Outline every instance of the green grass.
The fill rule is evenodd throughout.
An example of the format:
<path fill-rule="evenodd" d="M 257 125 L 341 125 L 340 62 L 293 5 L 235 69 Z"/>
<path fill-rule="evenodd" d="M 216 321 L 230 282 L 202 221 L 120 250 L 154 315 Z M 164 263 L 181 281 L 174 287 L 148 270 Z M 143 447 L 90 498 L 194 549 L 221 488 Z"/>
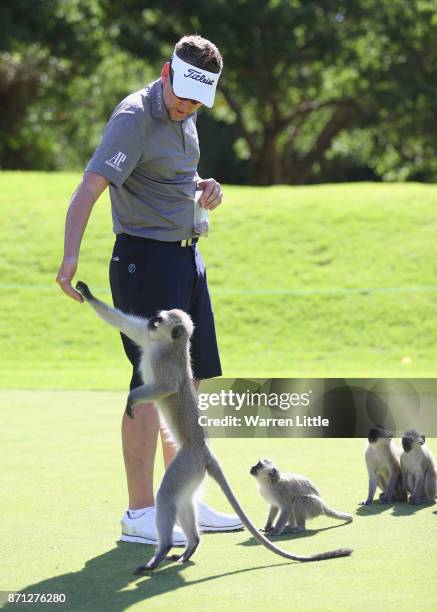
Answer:
<path fill-rule="evenodd" d="M 367 495 L 367 480 L 363 456 L 364 444 L 361 439 L 274 439 L 217 439 L 212 442 L 232 485 L 255 524 L 262 526 L 268 510 L 247 470 L 261 456 L 271 456 L 285 470 L 302 472 L 317 483 L 328 504 L 339 510 L 354 513 L 354 523 L 344 526 L 332 519 L 318 518 L 308 523 L 309 532 L 303 536 L 284 535 L 278 539 L 282 547 L 299 554 L 309 554 L 341 547 L 353 547 L 352 557 L 311 564 L 290 563 L 259 546 L 247 532 L 205 535 L 192 563 L 184 567 L 167 562 L 153 576 L 133 577 L 132 570 L 151 556 L 152 546 L 116 544 L 119 533 L 118 520 L 126 504 L 119 429 L 124 393 L 111 392 L 2 391 L 0 397 L 4 438 L 1 476 L 2 504 L 2 568 L 0 591 L 25 590 L 30 593 L 65 592 L 74 611 L 165 610 L 222 611 L 357 610 L 367 611 L 408 609 L 427 612 L 436 608 L 437 588 L 435 579 L 437 523 L 435 506 L 411 508 L 407 505 L 360 507 L 356 504 Z M 222 494 L 213 482 L 207 485 L 205 499 L 223 511 L 229 510 Z M 427 442 L 436 453 L 436 438 Z M 159 466 L 156 483 L 163 469 Z"/>
<path fill-rule="evenodd" d="M 256 188 L 226 186 L 223 206 L 211 215 L 212 229 L 210 237 L 201 243 L 214 305 L 224 372 L 228 376 L 386 376 L 432 376 L 436 373 L 437 346 L 435 262 L 437 258 L 437 186 L 414 184 L 345 184 L 321 186 Z M 0 174 L 0 203 L 4 212 L 0 235 L 0 296 L 2 307 L 0 388 L 54 388 L 123 389 L 129 376 L 117 334 L 97 322 L 90 311 L 61 294 L 54 281 L 62 254 L 63 230 L 67 202 L 78 181 L 79 174 L 4 172 Z M 109 301 L 107 269 L 113 242 L 108 198 L 104 197 L 96 204 L 83 244 L 78 276 Z"/>
<path fill-rule="evenodd" d="M 331 529 L 338 522 L 322 517 L 311 522 L 306 536 L 279 538 L 282 547 L 305 555 L 342 546 L 354 548 L 353 557 L 312 564 L 289 563 L 255 544 L 247 532 L 205 536 L 192 564 L 184 567 L 166 563 L 156 574 L 134 579 L 131 571 L 151 555 L 151 547 L 117 543 L 119 518 L 126 504 L 119 426 L 125 394 L 129 373 L 116 333 L 98 322 L 91 311 L 62 295 L 54 282 L 61 256 L 66 203 L 79 180 L 79 174 L 2 172 L 0 176 L 0 202 L 3 212 L 0 240 L 1 357 L 0 400 L 4 436 L 1 474 L 2 506 L 2 571 L 0 591 L 65 592 L 73 610 L 236 610 L 363 610 L 408 608 L 427 612 L 436 607 L 436 507 L 379 506 L 363 509 L 356 505 L 367 493 L 362 439 L 216 439 L 212 443 L 242 503 L 257 525 L 262 525 L 268 512 L 247 469 L 261 456 L 272 456 L 284 469 L 302 472 L 314 480 L 332 507 L 355 513 L 354 524 Z M 358 377 L 435 376 L 437 349 L 435 262 L 437 258 L 437 186 L 356 184 L 327 186 L 256 188 L 226 187 L 224 205 L 212 215 L 211 237 L 201 243 L 214 305 L 224 372 L 229 377 Z M 104 197 L 95 207 L 83 244 L 78 276 L 109 301 L 107 270 L 113 241 L 108 198 Z M 206 489 L 207 502 L 228 511 L 220 490 L 212 483 Z M 155 483 L 159 483 L 163 466 L 159 462 Z M 428 443 L 437 452 L 437 439 Z"/>

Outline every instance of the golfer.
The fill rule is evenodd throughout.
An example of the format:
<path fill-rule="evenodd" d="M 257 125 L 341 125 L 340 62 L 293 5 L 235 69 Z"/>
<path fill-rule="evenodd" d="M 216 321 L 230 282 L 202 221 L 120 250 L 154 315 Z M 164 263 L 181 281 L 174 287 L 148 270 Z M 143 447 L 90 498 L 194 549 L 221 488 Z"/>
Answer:
<path fill-rule="evenodd" d="M 81 303 L 84 299 L 71 285 L 77 269 L 80 245 L 93 205 L 105 189 L 109 187 L 114 232 L 116 236 L 109 272 L 114 305 L 122 311 L 149 318 L 159 310 L 177 308 L 187 311 L 192 317 L 195 327 L 191 348 L 193 375 L 196 381 L 222 375 L 205 269 L 194 228 L 195 192 L 200 191 L 200 206 L 211 211 L 221 204 L 223 196 L 220 184 L 213 178 L 203 179 L 198 176 L 199 146 L 196 125 L 196 112 L 203 104 L 212 108 L 223 62 L 217 46 L 198 35 L 183 37 L 176 45 L 171 60 L 165 63 L 159 79 L 122 100 L 115 109 L 105 129 L 101 142 L 90 161 L 79 185 L 72 197 L 66 217 L 64 255 L 56 280 L 65 293 Z M 129 505 L 121 520 L 123 541 L 157 544 L 153 487 L 153 470 L 160 427 L 158 414 L 152 403 L 136 405 L 134 421 L 124 414 L 122 421 L 122 441 L 129 499 Z M 198 519 L 201 531 L 232 531 L 242 527 L 238 517 L 217 512 L 199 502 Z M 130 390 L 142 384 L 137 372 L 139 354 L 136 346 L 122 334 L 123 347 L 133 367 Z M 170 464 L 176 449 L 161 428 L 161 439 L 165 465 Z M 186 537 L 177 526 L 173 534 L 174 544 L 183 545 Z"/>

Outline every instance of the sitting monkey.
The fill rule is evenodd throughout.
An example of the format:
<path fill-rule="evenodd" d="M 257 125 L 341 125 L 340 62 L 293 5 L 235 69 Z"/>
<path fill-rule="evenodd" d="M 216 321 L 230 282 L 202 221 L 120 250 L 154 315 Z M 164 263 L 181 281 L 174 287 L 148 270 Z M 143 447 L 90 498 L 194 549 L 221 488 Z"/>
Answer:
<path fill-rule="evenodd" d="M 400 450 L 393 442 L 393 433 L 385 428 L 377 426 L 370 429 L 368 436 L 369 443 L 365 452 L 365 459 L 369 477 L 368 486 L 368 495 L 366 500 L 360 503 L 363 505 L 368 505 L 372 503 L 377 487 L 381 489 L 382 492 L 379 498 L 380 502 L 384 504 L 406 501 L 406 492 L 402 482 L 400 463 Z"/>
<path fill-rule="evenodd" d="M 411 494 L 409 501 L 413 504 L 418 504 L 431 502 L 435 502 L 437 487 L 437 468 L 435 460 L 431 452 L 427 447 L 425 443 L 425 436 L 416 430 L 412 429 L 404 433 L 402 440 L 403 452 L 400 458 L 401 472 L 404 485 L 407 492 Z"/>

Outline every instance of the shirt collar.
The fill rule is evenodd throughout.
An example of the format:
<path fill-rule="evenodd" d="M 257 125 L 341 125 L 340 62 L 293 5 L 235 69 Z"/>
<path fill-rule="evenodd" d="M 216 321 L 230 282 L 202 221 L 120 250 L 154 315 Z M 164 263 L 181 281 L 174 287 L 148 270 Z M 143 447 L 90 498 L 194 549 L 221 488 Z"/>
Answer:
<path fill-rule="evenodd" d="M 162 79 L 160 78 L 152 84 L 151 89 L 151 113 L 153 118 L 162 119 L 170 119 L 168 112 L 165 106 L 163 98 L 163 94 Z M 196 111 L 187 117 L 182 123 L 183 125 L 190 118 L 196 117 Z"/>
<path fill-rule="evenodd" d="M 160 78 L 152 84 L 151 93 L 151 113 L 154 118 L 163 119 L 168 119 L 169 117 L 167 110 L 164 103 L 163 97 L 162 82 L 161 78 Z"/>

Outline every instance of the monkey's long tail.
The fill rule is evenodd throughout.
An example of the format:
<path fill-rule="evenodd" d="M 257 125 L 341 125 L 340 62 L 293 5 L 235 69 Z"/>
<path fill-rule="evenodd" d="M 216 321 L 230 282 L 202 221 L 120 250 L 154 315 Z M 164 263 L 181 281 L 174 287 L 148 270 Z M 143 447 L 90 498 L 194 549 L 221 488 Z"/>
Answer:
<path fill-rule="evenodd" d="M 325 504 L 323 504 L 324 512 L 326 516 L 340 520 L 343 520 L 348 522 L 352 522 L 354 517 L 350 514 L 339 512 L 334 510 L 330 508 Z"/>
<path fill-rule="evenodd" d="M 340 549 L 312 555 L 308 556 L 303 556 L 290 553 L 276 546 L 262 534 L 255 527 L 243 510 L 232 491 L 218 462 L 210 450 L 210 459 L 206 467 L 208 474 L 218 483 L 232 507 L 248 530 L 255 538 L 258 542 L 262 544 L 271 551 L 285 558 L 302 562 L 318 561 L 332 558 L 348 556 L 352 553 L 352 549 Z"/>

